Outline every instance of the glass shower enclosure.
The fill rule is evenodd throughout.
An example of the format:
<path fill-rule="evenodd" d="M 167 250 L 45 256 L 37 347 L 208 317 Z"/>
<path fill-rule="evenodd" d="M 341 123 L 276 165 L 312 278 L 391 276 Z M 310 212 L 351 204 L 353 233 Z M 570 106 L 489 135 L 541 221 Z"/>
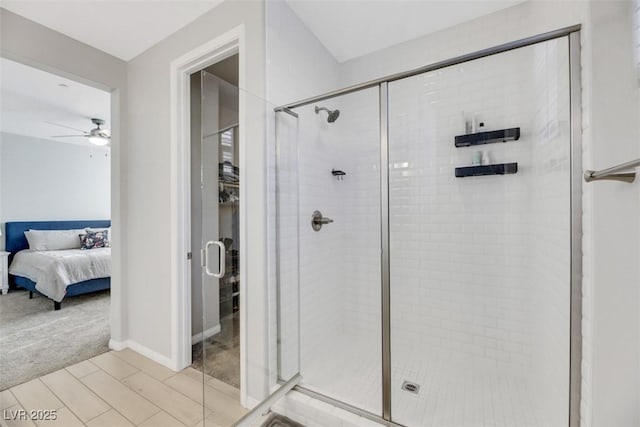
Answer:
<path fill-rule="evenodd" d="M 298 390 L 369 418 L 407 426 L 474 426 L 479 425 L 576 426 L 579 389 L 580 180 L 579 107 L 579 28 L 571 28 L 455 59 L 445 63 L 276 109 L 277 178 L 278 288 L 282 296 L 295 289 L 290 305 L 298 304 L 297 318 L 280 325 L 296 323 L 295 345 L 300 352 L 279 352 L 279 372 L 284 379 L 299 369 L 302 379 Z"/>

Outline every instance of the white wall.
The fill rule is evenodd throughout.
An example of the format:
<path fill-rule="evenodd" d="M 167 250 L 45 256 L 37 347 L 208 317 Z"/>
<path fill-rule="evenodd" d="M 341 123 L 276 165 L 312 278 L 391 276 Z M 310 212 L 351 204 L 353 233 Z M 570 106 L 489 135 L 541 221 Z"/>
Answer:
<path fill-rule="evenodd" d="M 65 143 L 13 134 L 0 133 L 0 218 L 1 222 L 30 220 L 110 219 L 110 169 L 111 157 L 109 148 L 92 147 Z"/>
<path fill-rule="evenodd" d="M 111 340 L 122 341 L 127 337 L 127 301 L 122 291 L 126 269 L 127 248 L 123 238 L 126 234 L 126 207 L 123 203 L 126 192 L 126 185 L 120 185 L 126 182 L 126 159 L 122 154 L 123 141 L 122 136 L 126 127 L 126 82 L 127 78 L 125 62 L 99 50 L 0 8 L 0 56 L 81 82 L 111 92 L 111 209 L 112 231 L 111 235 L 112 253 L 111 297 Z"/>
<path fill-rule="evenodd" d="M 461 55 L 531 36 L 577 24 L 588 24 L 588 2 L 551 2 L 529 1 L 462 24 L 347 61 L 341 64 L 341 87 L 360 82 L 365 81 L 416 68 Z"/>
<path fill-rule="evenodd" d="M 129 115 L 134 125 L 129 128 L 127 149 L 127 211 L 130 228 L 128 244 L 130 268 L 128 272 L 129 326 L 129 338 L 155 354 L 158 359 L 175 362 L 175 343 L 172 338 L 172 290 L 179 285 L 175 281 L 177 265 L 183 259 L 176 259 L 170 231 L 176 222 L 172 202 L 178 183 L 172 180 L 172 171 L 175 167 L 176 155 L 170 144 L 170 64 L 177 58 L 243 24 L 246 52 L 240 51 L 240 74 L 247 84 L 240 89 L 246 94 L 248 119 L 244 124 L 247 146 L 241 148 L 241 157 L 247 152 L 244 168 L 249 172 L 243 190 L 246 197 L 246 236 L 250 245 L 243 260 L 247 268 L 246 283 L 247 344 L 245 350 L 249 358 L 247 370 L 249 402 L 262 399 L 267 394 L 267 296 L 266 243 L 267 235 L 266 208 L 265 105 L 263 101 L 265 92 L 264 25 L 264 5 L 259 2 L 228 0 L 154 46 L 128 63 Z"/>
<path fill-rule="evenodd" d="M 591 281 L 591 287 L 585 295 L 591 299 L 587 321 L 591 320 L 591 360 L 586 359 L 592 375 L 592 405 L 590 413 L 593 426 L 623 426 L 640 425 L 640 273 L 638 265 L 640 250 L 640 188 L 637 180 L 633 185 L 604 182 L 586 184 L 589 204 L 585 224 L 591 231 L 585 252 L 585 261 Z M 592 56 L 591 61 L 592 101 L 590 114 L 586 118 L 591 134 L 591 150 L 585 163 L 585 168 L 600 169 L 640 157 L 640 117 L 638 84 L 633 55 L 632 2 L 592 2 L 591 7 L 591 36 Z"/>

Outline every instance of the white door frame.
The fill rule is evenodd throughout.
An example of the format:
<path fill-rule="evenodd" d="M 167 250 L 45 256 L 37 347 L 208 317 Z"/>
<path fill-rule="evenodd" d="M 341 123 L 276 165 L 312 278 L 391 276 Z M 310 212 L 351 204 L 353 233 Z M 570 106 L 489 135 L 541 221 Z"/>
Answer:
<path fill-rule="evenodd" d="M 172 299 L 172 360 L 176 371 L 191 365 L 192 332 L 191 327 L 191 261 L 187 259 L 187 254 L 191 249 L 191 192 L 190 107 L 190 75 L 237 53 L 239 57 L 239 85 L 241 89 L 246 87 L 246 50 L 244 25 L 240 25 L 220 36 L 194 49 L 171 62 L 170 67 L 171 172 L 170 190 L 171 220 L 170 239 L 171 243 Z M 246 191 L 241 191 L 240 196 L 240 275 L 244 280 L 240 280 L 240 382 L 241 404 L 246 406 L 247 395 L 246 378 L 246 317 L 246 247 Z M 246 182 L 246 167 L 245 133 L 241 130 L 239 134 L 240 153 L 239 157 L 240 182 Z M 242 90 L 240 90 L 239 115 L 240 130 L 246 121 L 245 101 Z"/>

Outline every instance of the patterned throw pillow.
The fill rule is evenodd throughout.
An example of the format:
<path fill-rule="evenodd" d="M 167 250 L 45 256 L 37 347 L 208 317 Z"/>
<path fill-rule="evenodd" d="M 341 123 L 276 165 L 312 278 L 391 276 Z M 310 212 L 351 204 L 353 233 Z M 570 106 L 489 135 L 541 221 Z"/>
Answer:
<path fill-rule="evenodd" d="M 81 245 L 81 249 L 85 250 L 92 249 L 101 248 L 105 248 L 110 247 L 110 243 L 108 237 L 108 233 L 105 229 L 105 231 L 97 231 L 93 232 L 89 231 L 85 234 L 80 234 Z"/>

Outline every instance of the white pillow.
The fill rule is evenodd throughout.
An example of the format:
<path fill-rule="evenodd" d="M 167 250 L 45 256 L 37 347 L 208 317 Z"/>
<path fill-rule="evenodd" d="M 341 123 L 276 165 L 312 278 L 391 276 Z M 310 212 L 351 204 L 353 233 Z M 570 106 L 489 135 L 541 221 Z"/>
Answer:
<path fill-rule="evenodd" d="M 52 250 L 75 249 L 79 249 L 81 246 L 81 241 L 79 235 L 85 233 L 85 229 L 75 229 L 71 230 L 29 230 L 24 233 L 29 244 L 29 248 L 33 250 Z"/>

